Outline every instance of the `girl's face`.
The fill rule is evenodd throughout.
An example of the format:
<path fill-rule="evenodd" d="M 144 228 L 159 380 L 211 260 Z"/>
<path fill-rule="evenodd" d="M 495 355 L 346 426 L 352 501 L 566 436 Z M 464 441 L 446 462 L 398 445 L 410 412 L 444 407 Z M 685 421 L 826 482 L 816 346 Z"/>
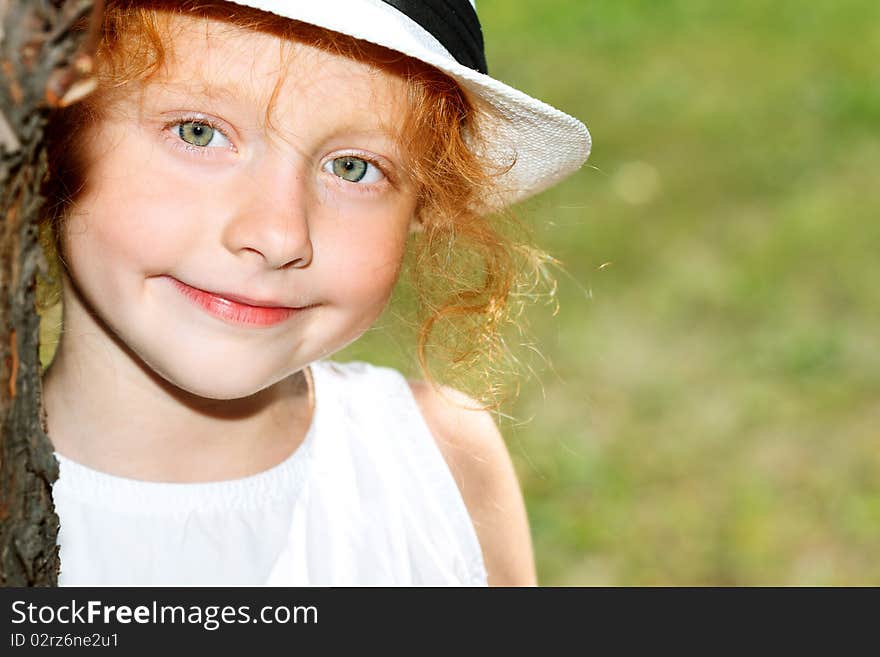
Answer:
<path fill-rule="evenodd" d="M 155 372 L 178 387 L 205 398 L 230 399 L 248 396 L 294 373 L 313 360 L 334 353 L 361 335 L 381 313 L 396 281 L 416 203 L 416 193 L 406 181 L 404 155 L 394 129 L 400 125 L 406 96 L 405 81 L 365 64 L 306 45 L 204 19 L 174 18 L 164 76 L 112 106 L 90 136 L 87 188 L 71 212 L 62 248 L 78 296 L 65 284 L 65 332 L 70 336 L 95 331 L 113 346 L 115 336 Z M 257 305 L 301 308 L 291 313 L 258 310 L 234 303 L 228 296 Z M 196 290 L 217 293 L 227 299 L 205 296 Z"/>

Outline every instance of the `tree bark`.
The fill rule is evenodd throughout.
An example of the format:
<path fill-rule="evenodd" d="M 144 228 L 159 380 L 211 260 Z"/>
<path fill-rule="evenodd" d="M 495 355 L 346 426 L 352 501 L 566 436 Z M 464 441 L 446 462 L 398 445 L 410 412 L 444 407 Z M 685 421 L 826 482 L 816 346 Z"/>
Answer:
<path fill-rule="evenodd" d="M 60 567 L 57 542 L 59 524 L 50 492 L 59 471 L 46 430 L 46 420 L 41 401 L 41 367 L 39 357 L 39 318 L 35 306 L 36 273 L 45 270 L 46 263 L 37 239 L 37 214 L 42 205 L 41 188 L 47 169 L 43 132 L 51 109 L 75 103 L 94 87 L 91 57 L 103 2 L 87 0 L 0 0 L 0 218 L 0 428 L 0 586 L 56 586 Z M 72 26 L 92 13 L 90 31 L 72 32 Z"/>

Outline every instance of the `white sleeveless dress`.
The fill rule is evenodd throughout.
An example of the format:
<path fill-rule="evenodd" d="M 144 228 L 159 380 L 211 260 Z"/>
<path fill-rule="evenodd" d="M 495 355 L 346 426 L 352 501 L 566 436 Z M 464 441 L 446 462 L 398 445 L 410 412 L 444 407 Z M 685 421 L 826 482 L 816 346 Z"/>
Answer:
<path fill-rule="evenodd" d="M 476 533 L 456 484 L 420 412 L 405 379 L 398 371 L 361 362 L 312 362 L 315 405 L 312 423 L 302 444 L 289 458 L 271 469 L 242 479 L 203 483 L 168 483 L 131 480 L 96 471 L 57 454 L 61 474 L 52 488 L 60 523 L 60 585 L 210 586 L 221 585 L 322 586 L 487 585 L 486 571 Z"/>

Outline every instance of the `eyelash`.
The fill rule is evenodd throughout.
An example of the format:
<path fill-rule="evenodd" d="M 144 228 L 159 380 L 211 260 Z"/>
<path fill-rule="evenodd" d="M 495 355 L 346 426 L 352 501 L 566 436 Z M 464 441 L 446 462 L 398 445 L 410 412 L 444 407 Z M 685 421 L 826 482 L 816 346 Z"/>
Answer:
<path fill-rule="evenodd" d="M 234 144 L 228 133 L 214 121 L 207 117 L 203 116 L 185 116 L 166 123 L 163 128 L 163 132 L 172 142 L 172 147 L 185 152 L 195 154 L 202 157 L 215 157 L 217 153 L 212 153 L 209 151 L 230 151 L 237 152 Z M 173 127 L 182 125 L 188 123 L 196 123 L 207 126 L 213 130 L 215 130 L 230 142 L 231 146 L 227 148 L 222 148 L 202 146 L 197 146 L 187 143 L 178 135 L 171 136 L 168 130 Z"/>
<path fill-rule="evenodd" d="M 214 157 L 218 155 L 210 151 L 230 151 L 237 152 L 233 141 L 225 130 L 215 121 L 205 116 L 191 115 L 178 118 L 165 124 L 162 131 L 172 142 L 172 147 L 181 151 L 194 154 L 201 157 Z M 339 158 L 350 157 L 360 159 L 376 167 L 383 174 L 383 180 L 376 183 L 363 184 L 350 182 L 332 174 L 328 174 L 336 183 L 359 193 L 369 194 L 377 192 L 385 183 L 396 188 L 395 180 L 389 173 L 388 169 L 376 158 L 366 153 L 355 151 L 336 154 L 331 158 L 322 161 L 320 167 L 323 173 L 323 166 L 328 162 Z M 168 132 L 170 128 L 191 122 L 205 125 L 218 132 L 231 143 L 231 147 L 223 148 L 191 145 L 180 138 L 179 134 L 173 136 Z"/>
<path fill-rule="evenodd" d="M 323 173 L 327 173 L 335 183 L 346 189 L 352 189 L 357 193 L 363 193 L 367 194 L 379 191 L 383 185 L 390 185 L 395 188 L 394 180 L 384 165 L 375 157 L 363 152 L 357 151 L 350 151 L 335 154 L 321 161 L 319 168 Z M 382 173 L 383 179 L 374 183 L 358 183 L 347 181 L 340 177 L 324 171 L 324 167 L 327 163 L 337 159 L 347 158 L 348 157 L 362 160 L 375 167 Z"/>

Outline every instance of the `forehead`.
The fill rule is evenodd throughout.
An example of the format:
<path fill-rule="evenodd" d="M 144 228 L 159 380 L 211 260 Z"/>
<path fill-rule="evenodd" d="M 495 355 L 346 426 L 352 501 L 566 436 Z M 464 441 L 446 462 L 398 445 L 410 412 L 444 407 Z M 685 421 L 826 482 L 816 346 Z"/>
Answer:
<path fill-rule="evenodd" d="M 387 128 L 399 124 L 400 113 L 405 110 L 407 87 L 403 77 L 362 57 L 350 57 L 327 45 L 319 46 L 310 38 L 286 38 L 207 17 L 180 15 L 170 15 L 165 18 L 167 27 L 163 34 L 164 55 L 162 68 L 147 86 L 154 92 L 194 99 L 204 98 L 258 109 L 273 120 L 283 120 L 284 116 L 302 107 L 319 107 L 328 117 L 353 112 L 357 114 L 357 120 Z"/>

